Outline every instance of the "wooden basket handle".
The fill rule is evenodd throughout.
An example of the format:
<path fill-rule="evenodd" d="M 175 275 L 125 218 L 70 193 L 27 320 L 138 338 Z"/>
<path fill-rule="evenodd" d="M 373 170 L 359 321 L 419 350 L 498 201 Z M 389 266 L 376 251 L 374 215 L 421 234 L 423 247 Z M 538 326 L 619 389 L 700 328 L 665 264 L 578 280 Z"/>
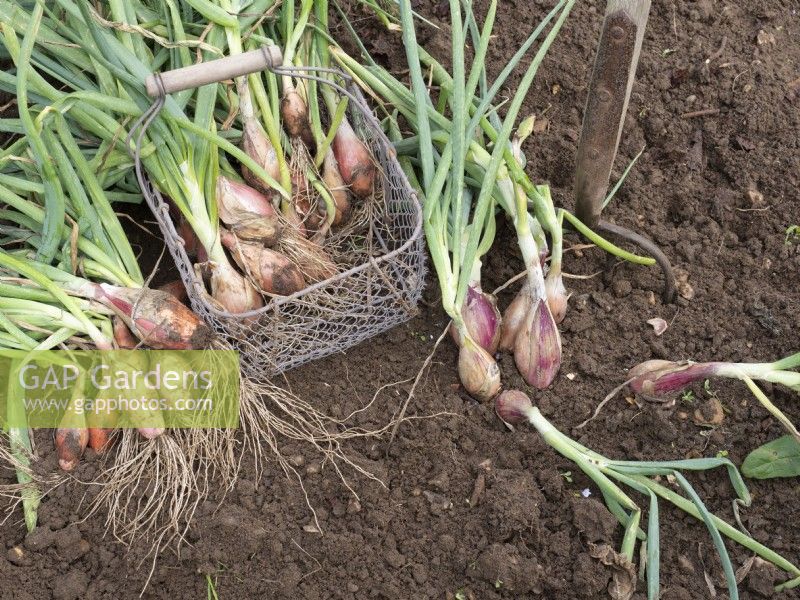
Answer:
<path fill-rule="evenodd" d="M 161 73 L 155 73 L 148 76 L 145 82 L 147 93 L 151 98 L 230 79 L 277 67 L 282 64 L 282 53 L 280 47 L 273 45 L 265 45 L 258 49 Z"/>

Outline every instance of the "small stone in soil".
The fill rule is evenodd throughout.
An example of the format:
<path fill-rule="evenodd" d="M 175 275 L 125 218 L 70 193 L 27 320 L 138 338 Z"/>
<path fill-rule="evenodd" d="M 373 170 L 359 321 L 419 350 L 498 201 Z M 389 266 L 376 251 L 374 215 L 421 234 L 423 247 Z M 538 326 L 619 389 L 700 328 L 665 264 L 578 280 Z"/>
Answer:
<path fill-rule="evenodd" d="M 693 417 L 696 424 L 701 425 L 709 425 L 716 426 L 721 424 L 724 419 L 724 411 L 721 402 L 716 398 L 712 398 L 702 404 L 699 408 L 695 410 Z"/>
<path fill-rule="evenodd" d="M 394 568 L 399 568 L 405 564 L 405 557 L 396 550 L 391 548 L 384 553 L 384 559 L 388 564 Z"/>
<path fill-rule="evenodd" d="M 12 564 L 19 566 L 26 566 L 30 564 L 30 558 L 23 548 L 19 546 L 14 546 L 8 550 L 7 555 L 7 560 Z"/>
<path fill-rule="evenodd" d="M 622 279 L 618 279 L 613 282 L 612 286 L 613 290 L 615 296 L 620 297 L 624 297 L 630 294 L 632 290 L 632 286 L 630 282 L 626 280 Z"/>

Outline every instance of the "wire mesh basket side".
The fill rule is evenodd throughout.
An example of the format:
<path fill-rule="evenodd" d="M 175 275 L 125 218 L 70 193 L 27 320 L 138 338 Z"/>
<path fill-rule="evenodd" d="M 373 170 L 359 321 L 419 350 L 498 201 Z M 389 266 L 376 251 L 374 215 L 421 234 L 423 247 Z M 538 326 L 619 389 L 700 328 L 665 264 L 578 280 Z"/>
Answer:
<path fill-rule="evenodd" d="M 349 117 L 360 138 L 368 145 L 378 165 L 377 190 L 368 225 L 371 248 L 367 251 L 353 243 L 352 252 L 356 264 L 348 263 L 344 271 L 290 296 L 272 298 L 263 308 L 243 314 L 228 313 L 214 305 L 199 274 L 195 270 L 169 214 L 169 207 L 150 185 L 144 194 L 158 222 L 167 245 L 187 289 L 191 306 L 215 331 L 218 337 L 240 351 L 242 371 L 253 380 L 265 380 L 277 374 L 331 354 L 340 352 L 406 321 L 414 315 L 424 286 L 425 260 L 421 207 L 394 155 L 394 151 L 360 92 L 354 88 L 350 90 L 357 102 L 350 101 Z"/>

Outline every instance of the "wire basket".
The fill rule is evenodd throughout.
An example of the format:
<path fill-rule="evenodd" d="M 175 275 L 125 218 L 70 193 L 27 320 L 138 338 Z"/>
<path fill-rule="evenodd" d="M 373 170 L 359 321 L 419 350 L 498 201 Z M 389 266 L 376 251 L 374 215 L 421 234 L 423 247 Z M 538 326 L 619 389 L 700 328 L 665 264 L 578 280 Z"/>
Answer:
<path fill-rule="evenodd" d="M 370 150 L 377 163 L 375 193 L 366 214 L 362 213 L 358 230 L 340 238 L 334 260 L 341 272 L 289 296 L 272 296 L 261 309 L 239 314 L 228 313 L 216 305 L 189 257 L 169 213 L 169 206 L 143 173 L 137 156 L 137 173 L 143 194 L 156 219 L 188 293 L 191 306 L 214 330 L 218 338 L 240 351 L 241 371 L 249 378 L 259 381 L 320 358 L 342 351 L 408 320 L 415 315 L 424 284 L 425 258 L 420 202 L 397 161 L 392 146 L 360 92 L 345 75 L 346 87 L 334 86 L 349 97 L 348 116 L 355 131 Z M 151 115 L 138 125 L 144 130 L 160 110 L 158 99 Z M 329 81 L 310 76 L 325 84 Z"/>

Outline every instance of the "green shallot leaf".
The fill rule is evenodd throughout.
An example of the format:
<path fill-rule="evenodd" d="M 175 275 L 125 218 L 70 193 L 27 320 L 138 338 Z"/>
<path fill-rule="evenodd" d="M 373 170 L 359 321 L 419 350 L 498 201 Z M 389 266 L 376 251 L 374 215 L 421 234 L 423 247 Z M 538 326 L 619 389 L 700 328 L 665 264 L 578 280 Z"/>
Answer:
<path fill-rule="evenodd" d="M 427 107 L 432 106 L 420 65 L 420 60 L 413 20 L 413 15 L 410 0 L 399 0 L 403 42 L 409 66 L 413 93 L 419 118 L 417 123 L 417 127 L 420 140 L 419 145 L 423 177 L 422 183 L 426 193 L 430 190 L 434 175 L 435 167 L 433 156 L 433 148 L 429 120 L 423 117 L 427 111 Z"/>
<path fill-rule="evenodd" d="M 85 327 L 87 332 L 100 349 L 107 349 L 111 348 L 110 341 L 102 333 L 89 319 L 72 297 L 67 294 L 55 283 L 39 271 L 40 265 L 35 266 L 6 252 L 0 250 L 0 265 L 25 277 L 38 284 L 57 299 L 61 305 Z"/>
<path fill-rule="evenodd" d="M 708 510 L 703 502 L 689 482 L 678 470 L 672 472 L 673 475 L 695 505 L 708 529 L 720 559 L 727 584 L 730 600 L 738 600 L 739 596 L 735 573 L 726 548 L 723 541 L 718 527 L 714 520 L 713 516 Z"/>
<path fill-rule="evenodd" d="M 34 455 L 28 427 L 16 428 L 9 427 L 8 431 L 9 445 L 16 464 L 15 467 L 18 483 L 23 486 L 21 493 L 25 523 L 29 532 L 35 529 L 37 522 L 37 515 L 41 497 L 41 493 L 33 482 L 30 473 L 30 457 Z M 8 423 L 14 423 L 26 422 L 24 409 L 20 395 L 20 387 L 15 383 L 19 380 L 12 375 L 9 379 L 7 389 L 8 394 L 7 411 Z M 19 367 L 18 362 L 14 361 L 12 369 Z"/>
<path fill-rule="evenodd" d="M 741 378 L 746 384 L 755 397 L 781 424 L 799 443 L 800 441 L 800 433 L 788 417 L 776 406 L 772 402 L 751 378 L 744 374 Z M 796 373 L 791 374 L 796 376 Z"/>
<path fill-rule="evenodd" d="M 642 155 L 646 147 L 643 147 L 641 151 L 632 159 L 621 176 L 605 199 L 602 205 L 603 210 L 608 205 L 623 184 L 629 173 L 638 160 Z"/>
<path fill-rule="evenodd" d="M 658 600 L 660 595 L 660 586 L 659 582 L 660 574 L 660 543 L 658 497 L 650 490 L 650 502 L 648 516 L 648 527 L 646 547 L 647 565 L 647 587 L 649 600 Z"/>
<path fill-rule="evenodd" d="M 37 126 L 30 113 L 28 105 L 28 75 L 33 69 L 30 63 L 31 55 L 42 18 L 44 4 L 43 0 L 37 0 L 31 17 L 32 22 L 22 42 L 16 63 L 18 72 L 17 85 L 17 99 L 19 116 L 24 126 L 31 150 L 42 175 L 44 189 L 45 211 L 43 223 L 43 243 L 38 252 L 38 258 L 46 263 L 52 261 L 58 249 L 65 213 L 65 201 L 62 188 L 55 169 Z M 3 30 L 6 40 L 17 37 L 14 31 L 3 22 Z"/>
<path fill-rule="evenodd" d="M 657 262 L 651 257 L 640 256 L 626 251 L 603 238 L 586 226 L 576 217 L 564 209 L 559 209 L 559 214 L 560 218 L 565 218 L 577 231 L 583 235 L 593 243 L 605 251 L 631 263 L 649 266 L 653 265 Z"/>

